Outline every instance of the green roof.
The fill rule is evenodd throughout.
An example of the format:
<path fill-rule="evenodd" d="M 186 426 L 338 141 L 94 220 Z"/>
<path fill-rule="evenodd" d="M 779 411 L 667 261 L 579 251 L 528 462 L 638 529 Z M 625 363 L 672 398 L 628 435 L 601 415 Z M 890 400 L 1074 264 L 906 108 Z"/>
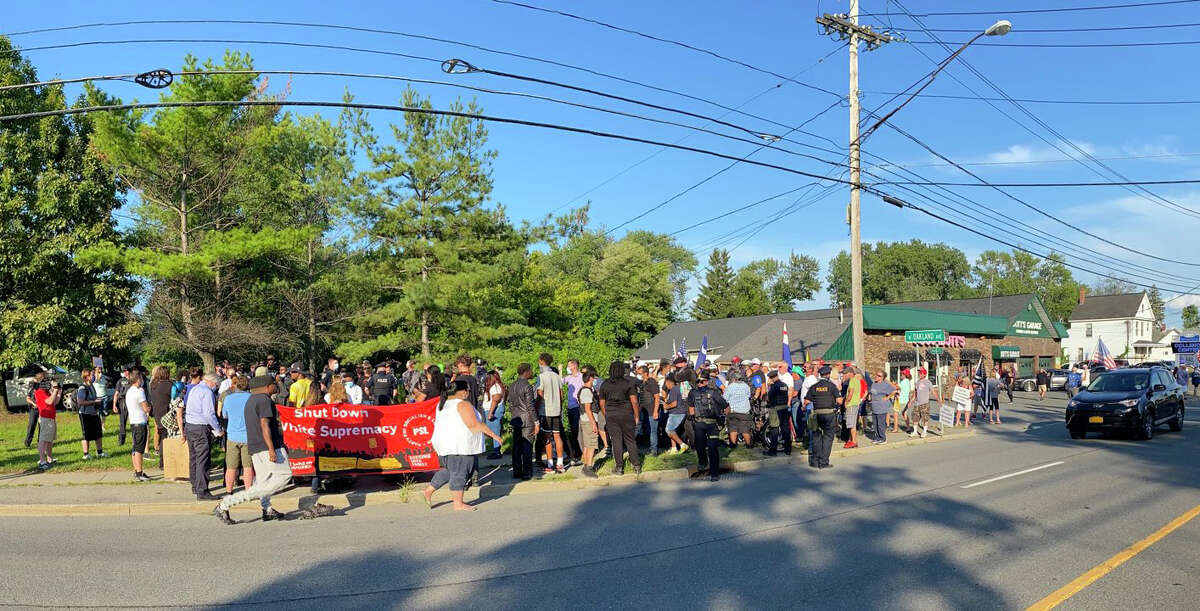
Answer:
<path fill-rule="evenodd" d="M 904 331 L 909 330 L 942 329 L 949 333 L 962 333 L 984 335 L 1004 336 L 1008 334 L 1010 323 L 1006 317 L 959 313 L 898 306 L 878 305 L 864 306 L 864 327 L 869 330 Z"/>
<path fill-rule="evenodd" d="M 832 361 L 853 361 L 853 337 L 852 333 L 853 325 L 848 325 L 844 332 L 834 341 L 821 357 L 822 359 Z"/>
<path fill-rule="evenodd" d="M 1069 334 L 1068 329 L 1063 323 L 1059 322 L 1053 322 L 1054 328 L 1057 334 L 1061 338 L 1068 338 Z"/>

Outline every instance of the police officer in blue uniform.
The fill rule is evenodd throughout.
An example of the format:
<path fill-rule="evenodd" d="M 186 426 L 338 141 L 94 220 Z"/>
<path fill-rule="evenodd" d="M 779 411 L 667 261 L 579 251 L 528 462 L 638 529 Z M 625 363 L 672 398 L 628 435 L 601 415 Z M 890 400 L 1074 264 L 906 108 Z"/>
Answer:
<path fill-rule="evenodd" d="M 837 424 L 837 410 L 844 400 L 838 387 L 828 379 L 832 369 L 827 365 L 821 367 L 819 371 L 820 380 L 812 385 L 804 399 L 812 403 L 817 429 L 814 433 L 809 459 L 810 467 L 821 469 L 832 467 L 829 460 Z"/>
<path fill-rule="evenodd" d="M 697 475 L 707 470 L 710 481 L 718 481 L 719 469 L 719 453 L 720 435 L 719 418 L 727 412 L 729 406 L 722 394 L 709 385 L 710 375 L 708 370 L 702 370 L 697 377 L 697 386 L 691 390 L 687 400 L 688 414 L 692 419 L 693 436 L 699 464 Z"/>

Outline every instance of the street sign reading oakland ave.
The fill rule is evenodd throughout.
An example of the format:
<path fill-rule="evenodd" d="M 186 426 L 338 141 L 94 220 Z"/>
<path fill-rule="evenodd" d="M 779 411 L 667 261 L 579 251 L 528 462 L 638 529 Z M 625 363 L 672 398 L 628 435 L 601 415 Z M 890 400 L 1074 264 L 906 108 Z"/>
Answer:
<path fill-rule="evenodd" d="M 942 342 L 946 341 L 945 330 L 936 329 L 934 330 L 913 330 L 905 331 L 905 343 L 911 343 L 936 342 Z"/>

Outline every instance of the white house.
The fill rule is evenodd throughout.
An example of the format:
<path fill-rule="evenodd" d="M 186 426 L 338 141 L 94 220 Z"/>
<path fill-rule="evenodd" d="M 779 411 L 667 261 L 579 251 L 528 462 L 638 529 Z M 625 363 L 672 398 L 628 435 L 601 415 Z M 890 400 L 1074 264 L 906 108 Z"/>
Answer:
<path fill-rule="evenodd" d="M 1133 362 L 1144 360 L 1171 358 L 1170 354 L 1163 355 L 1158 341 L 1163 336 L 1157 324 L 1146 292 L 1099 296 L 1087 296 L 1085 288 L 1081 287 L 1079 303 L 1071 315 L 1069 321 L 1069 336 L 1061 341 L 1070 362 L 1076 362 L 1092 358 L 1097 346 L 1097 341 L 1102 339 L 1114 358 L 1127 358 Z"/>

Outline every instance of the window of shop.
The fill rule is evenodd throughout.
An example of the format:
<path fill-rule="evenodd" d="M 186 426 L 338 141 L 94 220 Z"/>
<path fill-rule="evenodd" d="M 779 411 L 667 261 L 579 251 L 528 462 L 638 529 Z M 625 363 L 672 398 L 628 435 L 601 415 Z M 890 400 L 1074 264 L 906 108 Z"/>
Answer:
<path fill-rule="evenodd" d="M 894 350 L 888 352 L 888 371 L 889 379 L 894 381 L 899 379 L 899 371 L 905 368 L 914 369 L 917 367 L 917 350 Z"/>
<path fill-rule="evenodd" d="M 1092 323 L 1087 323 L 1085 329 L 1085 337 L 1089 337 L 1089 338 L 1093 336 L 1093 327 Z"/>

